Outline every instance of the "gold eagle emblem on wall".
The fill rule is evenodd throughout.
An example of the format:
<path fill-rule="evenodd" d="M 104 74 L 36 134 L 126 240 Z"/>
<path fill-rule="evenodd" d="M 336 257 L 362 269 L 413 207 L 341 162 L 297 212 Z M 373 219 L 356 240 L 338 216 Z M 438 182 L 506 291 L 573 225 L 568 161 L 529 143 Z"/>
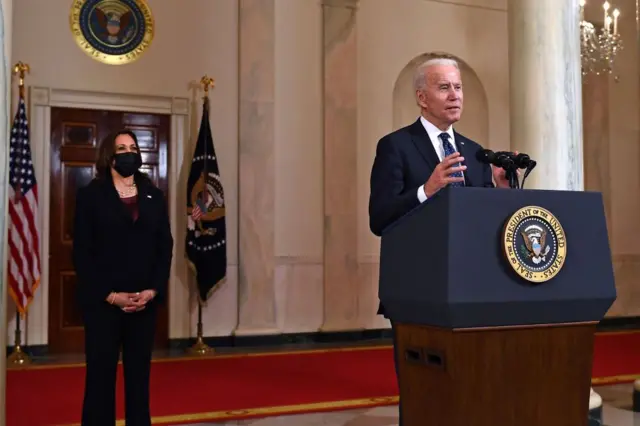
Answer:
<path fill-rule="evenodd" d="M 110 65 L 120 65 L 129 63 L 137 59 L 149 46 L 154 36 L 154 21 L 149 7 L 146 0 L 74 0 L 71 10 L 70 19 L 71 29 L 75 40 L 79 47 L 88 55 L 94 59 Z"/>

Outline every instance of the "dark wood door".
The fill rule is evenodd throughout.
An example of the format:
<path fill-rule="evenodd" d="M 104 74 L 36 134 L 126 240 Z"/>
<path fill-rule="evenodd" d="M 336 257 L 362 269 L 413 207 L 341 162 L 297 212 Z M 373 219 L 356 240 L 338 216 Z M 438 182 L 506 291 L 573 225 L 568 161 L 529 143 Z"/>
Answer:
<path fill-rule="evenodd" d="M 95 173 L 94 166 L 99 142 L 111 131 L 124 127 L 133 130 L 137 135 L 143 159 L 142 169 L 168 197 L 168 143 L 170 128 L 170 116 L 162 115 L 64 108 L 51 108 L 51 156 L 49 278 L 49 317 L 48 344 L 50 353 L 80 353 L 84 351 L 84 331 L 76 300 L 75 275 L 72 258 L 73 228 L 76 190 L 90 182 Z M 166 348 L 168 344 L 168 311 L 166 302 L 159 311 L 156 341 L 156 348 Z"/>

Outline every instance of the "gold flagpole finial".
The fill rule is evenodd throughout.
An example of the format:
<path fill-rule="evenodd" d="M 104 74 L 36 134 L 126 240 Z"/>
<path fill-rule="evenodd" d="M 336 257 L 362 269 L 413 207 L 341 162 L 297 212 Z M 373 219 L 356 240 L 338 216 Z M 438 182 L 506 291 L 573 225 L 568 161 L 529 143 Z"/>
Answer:
<path fill-rule="evenodd" d="M 30 69 L 29 65 L 22 62 L 19 62 L 14 65 L 13 72 L 14 75 L 18 75 L 19 79 L 19 84 L 21 87 L 24 86 L 24 80 L 25 74 L 29 73 Z"/>
<path fill-rule="evenodd" d="M 25 85 L 24 82 L 25 74 L 29 73 L 30 69 L 29 65 L 22 62 L 19 62 L 14 65 L 13 72 L 14 75 L 18 75 L 19 79 L 19 86 L 20 96 L 24 98 L 24 89 Z"/>
<path fill-rule="evenodd" d="M 206 75 L 204 76 L 203 76 L 200 82 L 203 85 L 205 93 L 205 96 L 208 96 L 209 90 L 210 88 L 214 88 L 215 86 L 215 80 L 207 75 Z"/>

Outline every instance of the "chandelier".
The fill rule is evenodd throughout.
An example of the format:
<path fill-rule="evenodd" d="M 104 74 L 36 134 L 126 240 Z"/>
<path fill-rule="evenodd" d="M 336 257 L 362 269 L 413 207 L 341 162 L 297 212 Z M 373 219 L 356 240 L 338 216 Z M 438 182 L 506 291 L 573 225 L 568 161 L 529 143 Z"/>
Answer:
<path fill-rule="evenodd" d="M 604 15 L 604 24 L 598 33 L 593 23 L 589 22 L 584 19 L 584 7 L 587 0 L 580 0 L 580 23 L 581 59 L 582 75 L 593 74 L 599 75 L 606 73 L 611 74 L 613 71 L 615 58 L 617 54 L 622 48 L 622 41 L 618 32 L 618 18 L 621 12 L 615 8 L 612 13 L 609 13 L 610 5 L 606 0 L 603 5 Z"/>

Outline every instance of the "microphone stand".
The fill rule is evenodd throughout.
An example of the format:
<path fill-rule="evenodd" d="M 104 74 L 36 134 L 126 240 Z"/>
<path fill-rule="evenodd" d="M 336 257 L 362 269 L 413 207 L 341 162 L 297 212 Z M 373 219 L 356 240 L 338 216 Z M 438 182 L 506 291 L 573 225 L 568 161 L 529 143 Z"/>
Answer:
<path fill-rule="evenodd" d="M 505 177 L 508 179 L 510 188 L 513 189 L 519 189 L 520 187 L 517 171 L 518 169 L 516 165 L 511 161 L 503 163 L 503 168 L 505 171 Z"/>
<path fill-rule="evenodd" d="M 524 184 L 525 182 L 527 177 L 536 166 L 537 164 L 535 161 L 531 160 L 526 168 L 522 181 L 522 188 L 524 188 Z"/>
<path fill-rule="evenodd" d="M 506 171 L 506 176 L 509 182 L 509 187 L 512 189 L 516 189 L 517 187 L 517 185 L 513 171 L 511 168 L 505 169 Z"/>

